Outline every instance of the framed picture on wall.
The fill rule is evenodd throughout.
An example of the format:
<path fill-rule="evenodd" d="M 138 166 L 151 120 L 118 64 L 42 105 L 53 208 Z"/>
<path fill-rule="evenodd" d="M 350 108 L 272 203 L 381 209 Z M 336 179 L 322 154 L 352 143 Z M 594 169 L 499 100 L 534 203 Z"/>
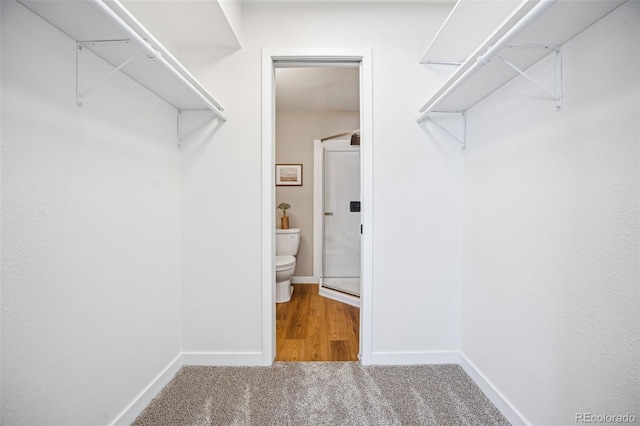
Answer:
<path fill-rule="evenodd" d="M 302 186 L 302 164 L 276 164 L 276 186 Z"/>

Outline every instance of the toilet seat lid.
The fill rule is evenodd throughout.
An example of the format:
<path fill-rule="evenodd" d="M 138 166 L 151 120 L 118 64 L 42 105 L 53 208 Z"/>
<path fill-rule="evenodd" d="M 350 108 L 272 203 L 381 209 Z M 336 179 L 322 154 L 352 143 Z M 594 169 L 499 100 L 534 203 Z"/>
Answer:
<path fill-rule="evenodd" d="M 295 257 L 290 255 L 283 255 L 279 256 L 276 256 L 276 269 L 285 269 L 295 265 L 296 261 Z"/>

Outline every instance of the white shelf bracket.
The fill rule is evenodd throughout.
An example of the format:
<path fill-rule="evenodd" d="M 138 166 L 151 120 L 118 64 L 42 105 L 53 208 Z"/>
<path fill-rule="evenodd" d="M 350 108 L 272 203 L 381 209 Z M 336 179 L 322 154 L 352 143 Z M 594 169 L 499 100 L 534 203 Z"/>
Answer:
<path fill-rule="evenodd" d="M 177 117 L 177 132 L 178 146 L 181 146 L 182 142 L 190 136 L 192 135 L 218 116 L 212 110 L 179 110 Z"/>
<path fill-rule="evenodd" d="M 499 55 L 496 55 L 500 60 L 513 69 L 556 101 L 556 110 L 558 111 L 562 110 L 563 104 L 562 75 L 562 48 L 554 45 L 555 49 L 555 87 L 553 92 L 545 88 L 522 70 L 512 63 Z M 544 46 L 534 45 L 530 46 L 522 45 L 513 45 L 512 47 L 535 47 L 548 48 L 548 46 Z"/>
<path fill-rule="evenodd" d="M 142 49 L 138 51 L 120 65 L 116 67 L 106 75 L 90 85 L 89 87 L 85 88 L 85 73 L 83 70 L 83 62 L 82 58 L 87 54 L 86 49 L 87 51 L 86 43 L 91 43 L 95 44 L 100 43 L 129 44 L 129 40 L 105 40 L 102 41 L 78 42 L 76 52 L 76 105 L 80 108 L 84 106 L 84 100 L 90 92 L 91 92 L 106 80 L 119 71 L 142 53 Z"/>
<path fill-rule="evenodd" d="M 457 141 L 461 145 L 461 149 L 464 150 L 466 149 L 466 111 L 458 112 L 437 111 L 433 111 L 429 113 L 430 115 L 441 114 L 452 114 L 458 116 L 460 119 L 459 123 L 460 127 L 459 133 L 461 133 L 461 137 L 455 134 L 444 126 L 429 116 L 424 117 L 434 124 L 451 137 Z"/>

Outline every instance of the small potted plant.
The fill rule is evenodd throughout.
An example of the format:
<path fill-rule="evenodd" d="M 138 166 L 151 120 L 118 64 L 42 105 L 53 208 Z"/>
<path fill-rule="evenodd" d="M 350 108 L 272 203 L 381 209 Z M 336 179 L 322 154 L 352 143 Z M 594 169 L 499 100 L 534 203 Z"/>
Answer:
<path fill-rule="evenodd" d="M 283 215 L 281 219 L 281 228 L 284 229 L 289 229 L 289 218 L 286 214 L 286 210 L 290 208 L 290 204 L 282 202 L 277 207 L 277 208 L 282 210 L 283 211 Z"/>

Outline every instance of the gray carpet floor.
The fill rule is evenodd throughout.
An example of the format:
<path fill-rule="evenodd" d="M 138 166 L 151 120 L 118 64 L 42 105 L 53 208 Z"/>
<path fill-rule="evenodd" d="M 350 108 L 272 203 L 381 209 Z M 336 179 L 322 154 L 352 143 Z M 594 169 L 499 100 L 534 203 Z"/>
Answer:
<path fill-rule="evenodd" d="M 314 362 L 302 363 L 276 362 L 272 367 L 215 367 L 185 366 L 137 418 L 133 425 L 386 425 L 509 425 L 509 423 L 485 396 L 459 365 L 400 366 L 362 366 L 356 362 Z"/>

